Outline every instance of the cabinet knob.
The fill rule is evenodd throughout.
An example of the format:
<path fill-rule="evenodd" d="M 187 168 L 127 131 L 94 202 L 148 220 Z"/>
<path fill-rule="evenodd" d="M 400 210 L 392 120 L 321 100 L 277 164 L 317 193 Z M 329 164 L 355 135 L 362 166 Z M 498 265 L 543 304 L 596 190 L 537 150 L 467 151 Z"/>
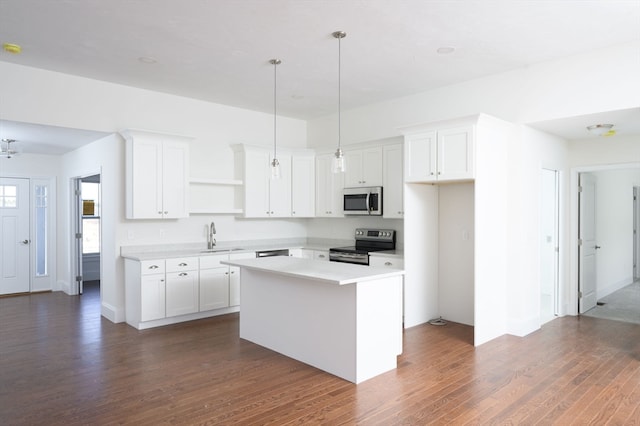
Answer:
<path fill-rule="evenodd" d="M 292 211 L 292 214 L 295 215 L 296 214 L 295 211 Z"/>
<path fill-rule="evenodd" d="M 234 274 L 235 272 L 236 271 L 231 271 L 231 274 Z"/>
<path fill-rule="evenodd" d="M 435 174 L 432 172 L 429 174 L 433 176 Z"/>
<path fill-rule="evenodd" d="M 229 275 L 229 272 L 225 272 L 225 275 Z"/>
<path fill-rule="evenodd" d="M 326 255 L 321 254 L 317 257 L 322 258 L 326 257 L 324 256 Z"/>
<path fill-rule="evenodd" d="M 441 175 L 441 172 L 438 172 L 438 175 Z"/>
<path fill-rule="evenodd" d="M 158 211 L 158 214 L 162 215 L 162 211 Z"/>

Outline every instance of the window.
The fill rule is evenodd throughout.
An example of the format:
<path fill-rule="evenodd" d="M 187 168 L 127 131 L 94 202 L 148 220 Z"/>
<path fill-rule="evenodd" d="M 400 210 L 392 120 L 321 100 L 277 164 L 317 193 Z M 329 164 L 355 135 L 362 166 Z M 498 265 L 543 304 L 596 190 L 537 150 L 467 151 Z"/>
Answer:
<path fill-rule="evenodd" d="M 35 185 L 35 256 L 36 276 L 43 276 L 47 275 L 48 271 L 47 257 L 48 257 L 47 249 L 48 233 L 48 185 Z"/>
<path fill-rule="evenodd" d="M 82 221 L 83 247 L 83 254 L 96 253 L 100 253 L 100 184 L 92 182 L 82 182 L 81 190 L 83 202 L 83 217 Z"/>
<path fill-rule="evenodd" d="M 17 186 L 13 185 L 0 185 L 0 208 L 17 208 Z"/>

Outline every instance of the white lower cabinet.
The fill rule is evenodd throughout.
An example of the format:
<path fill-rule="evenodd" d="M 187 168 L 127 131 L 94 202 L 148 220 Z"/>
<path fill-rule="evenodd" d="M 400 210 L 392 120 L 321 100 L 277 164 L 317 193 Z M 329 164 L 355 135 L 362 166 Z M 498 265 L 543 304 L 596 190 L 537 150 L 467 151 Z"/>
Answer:
<path fill-rule="evenodd" d="M 168 317 L 188 314 L 198 312 L 199 308 L 198 279 L 199 262 L 197 257 L 188 257 L 188 258 L 166 259 L 166 316 Z"/>
<path fill-rule="evenodd" d="M 383 267 L 397 269 L 404 269 L 404 260 L 401 258 L 384 256 L 380 256 L 370 255 L 369 258 L 369 266 L 379 267 Z"/>
<path fill-rule="evenodd" d="M 240 267 L 230 266 L 229 269 L 229 306 L 240 306 Z M 233 260 L 255 258 L 255 252 L 249 252 L 247 253 L 238 253 L 230 254 L 229 259 Z"/>
<path fill-rule="evenodd" d="M 166 317 L 165 305 L 166 295 L 166 286 L 164 270 L 163 272 L 154 274 L 142 275 L 140 281 L 140 321 L 150 321 Z"/>
<path fill-rule="evenodd" d="M 199 305 L 200 311 L 204 311 L 223 308 L 229 306 L 229 266 L 220 264 L 220 261 L 228 259 L 228 255 L 224 255 L 204 256 L 200 258 L 200 298 Z"/>

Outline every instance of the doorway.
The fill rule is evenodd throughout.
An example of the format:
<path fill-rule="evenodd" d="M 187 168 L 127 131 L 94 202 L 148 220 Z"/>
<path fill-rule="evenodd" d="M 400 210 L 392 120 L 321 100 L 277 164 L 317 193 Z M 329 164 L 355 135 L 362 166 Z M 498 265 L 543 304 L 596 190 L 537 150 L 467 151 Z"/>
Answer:
<path fill-rule="evenodd" d="M 541 181 L 541 204 L 540 221 L 541 225 L 540 258 L 540 311 L 541 325 L 553 320 L 558 315 L 559 271 L 559 171 L 542 168 Z"/>
<path fill-rule="evenodd" d="M 19 178 L 0 178 L 0 295 L 31 292 L 29 265 L 30 267 L 30 201 L 29 192 L 30 184 L 29 179 Z"/>
<path fill-rule="evenodd" d="M 73 183 L 74 189 L 74 202 L 75 218 L 74 222 L 75 254 L 74 259 L 76 275 L 77 294 L 81 295 L 90 292 L 95 295 L 100 293 L 101 265 L 101 197 L 100 174 L 95 174 L 74 179 Z"/>

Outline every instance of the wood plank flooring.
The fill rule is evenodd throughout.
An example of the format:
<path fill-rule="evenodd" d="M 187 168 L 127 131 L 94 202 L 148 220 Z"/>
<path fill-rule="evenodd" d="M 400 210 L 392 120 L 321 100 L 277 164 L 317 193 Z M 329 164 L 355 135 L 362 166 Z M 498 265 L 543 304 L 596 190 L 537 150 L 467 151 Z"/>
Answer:
<path fill-rule="evenodd" d="M 52 293 L 0 299 L 0 425 L 105 424 L 159 425 L 164 424 L 256 425 L 324 424 L 331 425 L 446 425 L 569 424 L 620 425 L 640 424 L 640 325 L 586 317 L 558 318 L 524 339 L 506 335 L 477 348 L 472 347 L 472 327 L 453 323 L 440 327 L 424 325 L 405 330 L 404 353 L 399 358 L 398 369 L 356 385 L 238 338 L 238 314 L 141 331 L 99 317 L 99 297 L 87 291 L 81 298 Z"/>

